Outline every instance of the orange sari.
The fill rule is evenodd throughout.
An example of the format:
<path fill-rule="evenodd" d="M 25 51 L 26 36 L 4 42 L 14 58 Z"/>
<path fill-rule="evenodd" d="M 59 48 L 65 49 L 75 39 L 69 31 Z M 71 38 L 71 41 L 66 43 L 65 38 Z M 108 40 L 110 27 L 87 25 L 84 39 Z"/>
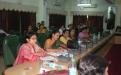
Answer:
<path fill-rule="evenodd" d="M 52 47 L 55 42 L 56 41 L 52 41 L 50 38 L 45 41 L 45 46 L 43 47 L 47 48 L 48 45 L 50 49 L 51 47 L 52 49 Z"/>

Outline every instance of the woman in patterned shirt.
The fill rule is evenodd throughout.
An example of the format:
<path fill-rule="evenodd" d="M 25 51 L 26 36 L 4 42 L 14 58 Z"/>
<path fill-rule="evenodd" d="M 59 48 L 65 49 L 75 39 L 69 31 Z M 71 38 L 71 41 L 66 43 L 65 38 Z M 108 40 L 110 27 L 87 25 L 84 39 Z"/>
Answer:
<path fill-rule="evenodd" d="M 26 35 L 26 42 L 22 44 L 19 50 L 19 52 L 14 64 L 15 65 L 30 61 L 35 61 L 39 60 L 40 57 L 43 57 L 47 55 L 47 52 L 43 49 L 39 47 L 36 43 L 37 41 L 37 37 L 35 33 L 33 32 L 28 32 Z"/>

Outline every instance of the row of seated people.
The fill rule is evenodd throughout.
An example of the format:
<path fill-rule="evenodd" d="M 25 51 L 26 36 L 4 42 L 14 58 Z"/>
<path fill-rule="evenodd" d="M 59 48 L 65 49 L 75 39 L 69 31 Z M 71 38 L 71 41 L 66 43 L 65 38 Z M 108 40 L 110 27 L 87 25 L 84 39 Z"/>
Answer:
<path fill-rule="evenodd" d="M 14 65 L 22 63 L 26 61 L 34 61 L 38 59 L 38 57 L 42 56 L 46 56 L 47 54 L 47 52 L 52 52 L 50 51 L 54 52 L 63 51 L 64 50 L 61 46 L 59 47 L 58 45 L 58 48 L 54 48 L 53 46 L 56 41 L 58 40 L 60 35 L 58 31 L 53 31 L 51 35 L 45 42 L 45 44 L 43 43 L 44 44 L 44 48 L 40 48 L 37 44 L 37 37 L 35 33 L 31 32 L 29 32 L 27 33 L 25 39 L 26 37 L 26 43 L 23 43 L 19 50 L 18 55 L 16 59 L 16 63 L 15 61 Z"/>
<path fill-rule="evenodd" d="M 39 58 L 41 57 L 48 56 L 50 55 L 46 53 L 49 52 L 60 52 L 64 50 L 62 47 L 56 48 L 58 49 L 53 49 L 52 46 L 55 41 L 59 38 L 59 32 L 55 31 L 56 32 L 53 32 L 50 38 L 49 38 L 45 41 L 45 45 L 44 48 L 39 47 L 37 44 L 37 37 L 35 33 L 31 32 L 27 33 L 26 36 L 26 42 L 22 44 L 20 48 L 19 47 L 19 51 L 15 62 L 14 61 L 14 66 L 18 64 L 19 64 L 29 61 L 35 61 L 40 60 Z M 98 56 L 92 55 L 87 56 L 84 60 L 82 60 L 79 66 L 80 68 L 80 74 L 82 75 L 86 75 L 88 74 L 93 75 L 100 74 L 104 75 L 108 75 L 107 70 L 108 72 L 108 63 L 102 58 Z"/>
<path fill-rule="evenodd" d="M 43 47 L 45 48 L 41 48 L 36 44 L 37 42 L 37 37 L 35 33 L 29 32 L 27 33 L 25 39 L 26 37 L 26 43 L 25 43 L 21 46 L 19 51 L 18 56 L 14 65 L 17 64 L 25 62 L 23 61 L 28 61 L 30 59 L 33 61 L 38 59 L 38 56 L 44 56 L 48 53 L 45 52 L 57 52 L 62 51 L 67 48 L 67 44 L 69 40 L 74 40 L 74 41 L 76 40 L 75 35 L 75 30 L 73 29 L 70 31 L 65 29 L 63 32 L 63 33 L 60 37 L 60 34 L 58 30 L 53 31 L 50 36 L 50 37 L 46 39 L 47 40 L 43 43 L 44 45 Z M 54 48 L 54 44 L 59 40 L 61 43 L 58 44 L 58 47 L 56 43 L 56 48 Z M 72 36 L 70 38 L 69 31 Z"/>
<path fill-rule="evenodd" d="M 37 42 L 37 37 L 36 33 L 32 32 L 28 32 L 25 37 L 26 41 L 23 43 L 22 44 L 19 49 L 16 60 L 15 61 L 13 65 L 15 66 L 16 65 L 29 61 L 35 61 L 40 60 L 39 58 L 41 57 L 48 56 L 50 55 L 46 52 L 59 52 L 64 51 L 64 50 L 66 47 L 68 40 L 71 40 L 76 39 L 74 35 L 70 37 L 69 38 L 70 34 L 69 36 L 70 31 L 68 30 L 64 30 L 62 35 L 60 38 L 60 33 L 57 31 L 53 31 L 50 37 L 47 39 L 46 40 L 44 44 L 43 48 L 38 45 Z M 103 59 L 99 58 L 97 57 L 99 56 L 94 57 L 96 56 L 89 56 L 89 57 L 84 59 L 82 63 L 80 63 L 80 69 L 81 73 L 80 74 L 86 75 L 90 73 L 91 75 L 95 75 L 93 74 L 97 72 L 100 74 L 102 73 L 103 74 L 104 72 L 104 75 L 107 75 L 107 64 Z M 53 46 L 56 41 L 57 43 L 58 38 L 62 43 L 63 41 L 63 44 L 59 46 L 57 47 L 59 48 L 54 48 Z M 71 33 L 72 34 L 76 33 L 75 32 L 74 28 Z M 94 60 L 96 64 L 95 66 L 94 64 Z M 99 67 L 101 68 L 96 68 Z M 90 68 L 92 69 L 87 69 Z M 102 68 L 104 69 L 99 69 Z"/>
<path fill-rule="evenodd" d="M 46 26 L 44 25 L 44 21 L 40 22 L 42 23 L 37 23 L 37 27 L 36 25 L 34 26 L 30 25 L 26 28 L 28 29 L 24 31 L 24 33 L 29 32 L 44 33 L 46 33 L 48 30 Z"/>
<path fill-rule="evenodd" d="M 53 51 L 57 49 L 57 52 L 59 47 L 59 49 L 63 48 L 67 48 L 68 43 L 71 43 L 71 40 L 74 41 L 74 44 L 76 39 L 77 41 L 77 38 L 76 33 L 77 33 L 75 29 L 70 29 L 72 30 L 64 30 L 62 35 L 60 37 L 60 33 L 57 31 L 53 31 L 50 37 L 48 39 L 48 34 L 46 33 L 41 33 L 37 34 L 37 38 L 38 36 L 37 41 L 38 45 L 42 48 L 47 49 L 51 51 Z M 24 36 L 10 35 L 11 36 L 7 36 L 5 39 L 3 47 L 4 51 L 3 49 L 4 54 L 5 64 L 7 65 L 11 65 L 15 59 L 19 50 L 18 49 L 21 43 L 21 41 L 24 42 L 23 39 L 27 38 Z M 77 46 L 77 42 L 76 41 L 76 45 L 70 45 L 70 47 L 68 46 L 69 48 L 73 48 L 71 47 L 76 48 L 74 47 L 72 46 Z M 52 50 L 50 49 L 51 47 L 52 49 Z M 11 60 L 8 60 L 9 59 Z"/>
<path fill-rule="evenodd" d="M 82 39 L 89 38 L 90 34 L 89 36 L 89 28 L 86 27 L 82 28 L 80 32 L 77 31 L 79 30 L 71 28 L 67 29 L 63 28 L 65 27 L 63 26 L 59 29 L 60 35 L 62 35 L 59 40 L 66 45 L 67 45 L 68 40 L 77 40 L 79 36 L 80 39 Z M 45 40 L 49 37 L 48 34 L 49 31 L 47 29 L 44 25 L 43 21 L 42 23 L 39 24 L 38 27 L 39 25 L 38 30 L 36 27 L 36 30 L 33 26 L 33 29 L 31 25 L 30 27 L 29 25 L 27 33 L 28 32 L 33 32 L 33 31 L 37 33 L 38 35 L 38 42 L 41 47 L 44 47 Z M 79 35 L 78 34 L 79 32 Z"/>

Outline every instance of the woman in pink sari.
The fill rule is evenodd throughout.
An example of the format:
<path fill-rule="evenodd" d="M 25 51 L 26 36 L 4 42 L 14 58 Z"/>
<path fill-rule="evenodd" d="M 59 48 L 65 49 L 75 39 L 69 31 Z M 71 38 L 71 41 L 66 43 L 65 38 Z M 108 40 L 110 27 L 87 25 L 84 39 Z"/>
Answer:
<path fill-rule="evenodd" d="M 85 28 L 82 28 L 81 32 L 79 34 L 80 39 L 84 40 L 82 39 L 88 39 L 90 36 L 89 32 L 89 28 L 87 27 L 83 27 Z"/>
<path fill-rule="evenodd" d="M 36 44 L 37 40 L 37 37 L 35 33 L 31 32 L 30 32 L 26 34 L 26 43 L 22 44 L 22 46 L 20 47 L 18 55 L 14 64 L 15 65 L 30 61 L 37 61 L 39 58 L 47 55 L 46 51 L 45 51 Z"/>

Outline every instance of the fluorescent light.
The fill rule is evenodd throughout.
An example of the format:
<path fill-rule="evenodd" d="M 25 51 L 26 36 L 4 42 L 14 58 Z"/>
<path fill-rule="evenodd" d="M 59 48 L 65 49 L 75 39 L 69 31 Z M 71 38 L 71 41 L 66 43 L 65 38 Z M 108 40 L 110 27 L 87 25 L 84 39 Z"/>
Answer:
<path fill-rule="evenodd" d="M 77 6 L 83 6 L 84 7 L 91 6 L 91 4 L 77 4 Z"/>

